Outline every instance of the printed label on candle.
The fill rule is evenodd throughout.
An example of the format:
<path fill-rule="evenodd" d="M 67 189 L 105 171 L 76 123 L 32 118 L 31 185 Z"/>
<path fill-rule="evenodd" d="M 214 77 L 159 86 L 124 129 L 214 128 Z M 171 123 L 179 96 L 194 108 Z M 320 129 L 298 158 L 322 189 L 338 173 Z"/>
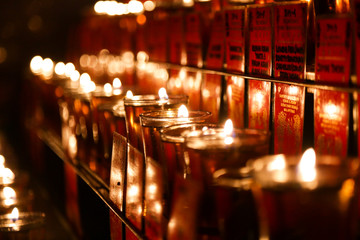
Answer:
<path fill-rule="evenodd" d="M 163 169 L 161 165 L 151 158 L 147 158 L 146 170 L 145 193 L 145 230 L 146 236 L 152 239 L 162 239 L 165 233 L 163 226 L 166 226 L 163 212 L 168 210 L 164 210 L 164 204 L 167 205 L 170 199 L 164 198 L 164 186 Z"/>
<path fill-rule="evenodd" d="M 304 78 L 305 68 L 306 37 L 307 3 L 305 2 L 292 4 L 280 5 L 275 5 L 274 20 L 275 20 L 274 27 L 275 50 L 274 63 L 274 76 L 277 78 L 282 78 L 299 80 Z"/>
<path fill-rule="evenodd" d="M 248 121 L 249 128 L 265 130 L 269 130 L 270 112 L 270 100 L 271 84 L 270 82 L 251 80 L 248 86 L 248 99 L 249 123 Z"/>
<path fill-rule="evenodd" d="M 351 26 L 351 18 L 342 18 L 320 19 L 317 20 L 317 31 L 316 54 L 316 65 L 315 72 L 316 80 L 337 84 L 348 84 L 350 78 L 351 56 L 352 29 Z"/>
<path fill-rule="evenodd" d="M 356 64 L 357 83 L 358 86 L 360 86 L 360 2 L 359 0 L 355 0 L 354 2 L 355 8 L 355 12 L 354 10 L 355 16 L 355 41 L 356 47 L 355 45 L 356 53 L 356 58 L 355 56 Z"/>
<path fill-rule="evenodd" d="M 207 68 L 212 69 L 222 69 L 224 60 L 224 45 L 225 43 L 224 38 L 225 34 L 224 27 L 225 29 L 224 17 L 222 12 L 216 12 L 213 20 L 212 25 L 209 45 L 207 54 L 206 59 L 206 64 Z"/>
<path fill-rule="evenodd" d="M 196 239 L 197 235 L 197 215 L 201 193 L 201 189 L 198 183 L 190 179 L 185 179 L 181 176 L 177 175 L 175 182 L 174 192 L 172 200 L 172 207 L 170 219 L 169 218 L 167 237 L 169 239 L 177 240 L 190 239 Z"/>
<path fill-rule="evenodd" d="M 181 61 L 184 54 L 184 32 L 183 19 L 183 15 L 181 14 L 175 14 L 170 16 L 169 21 L 170 21 L 169 25 L 170 25 L 168 32 L 169 32 L 169 59 L 171 63 L 177 64 L 181 64 Z M 176 31 L 172 31 L 172 29 L 176 29 Z"/>
<path fill-rule="evenodd" d="M 305 88 L 301 87 L 293 86 L 285 84 L 276 83 L 274 86 L 274 153 L 276 154 L 280 153 L 289 154 L 299 154 L 302 152 L 303 132 L 304 109 L 305 93 Z"/>
<path fill-rule="evenodd" d="M 243 128 L 244 126 L 244 90 L 245 92 L 244 83 L 244 79 L 240 77 L 230 76 L 232 77 L 228 76 L 226 78 L 227 83 L 227 87 L 226 92 L 228 100 L 228 119 L 232 119 L 234 127 L 239 128 Z"/>
<path fill-rule="evenodd" d="M 245 7 L 240 9 L 226 10 L 225 13 L 225 19 L 226 41 L 226 59 L 227 69 L 241 72 L 245 72 L 245 46 L 244 27 Z"/>
<path fill-rule="evenodd" d="M 125 187 L 125 181 L 126 159 L 126 150 L 127 142 L 126 138 L 115 132 L 114 131 L 113 138 L 113 145 L 111 165 L 110 182 L 109 197 L 112 202 L 118 207 L 120 211 L 123 211 L 123 199 Z"/>
<path fill-rule="evenodd" d="M 249 73 L 255 75 L 260 75 L 271 76 L 272 56 L 272 9 L 271 5 L 266 7 L 256 7 L 248 8 L 249 39 L 249 54 L 248 59 L 249 69 Z"/>
<path fill-rule="evenodd" d="M 127 168 L 126 194 L 125 213 L 126 217 L 131 221 L 138 230 L 141 230 L 142 223 L 143 209 L 143 192 L 144 170 L 144 156 L 135 148 L 128 144 L 127 149 L 128 149 Z"/>
<path fill-rule="evenodd" d="M 315 109 L 314 114 L 314 118 L 315 122 L 314 126 L 315 136 L 315 149 L 317 154 L 327 154 L 347 157 L 348 139 L 349 105 L 349 94 L 342 92 L 329 91 L 316 89 L 314 96 Z"/>
<path fill-rule="evenodd" d="M 249 73 L 256 75 L 271 76 L 272 72 L 272 6 L 262 6 L 260 7 L 248 8 L 249 40 Z M 271 82 L 262 82 L 253 80 L 249 80 L 248 91 L 248 120 L 249 128 L 268 130 L 269 129 L 270 115 L 270 96 Z"/>
<path fill-rule="evenodd" d="M 213 74 L 205 74 L 202 86 L 201 93 L 201 108 L 199 109 L 203 110 L 208 111 L 212 113 L 211 120 L 211 122 L 217 123 L 218 122 L 220 107 L 221 93 L 222 77 L 221 75 Z"/>
<path fill-rule="evenodd" d="M 154 13 L 153 17 L 152 19 L 149 15 L 148 20 L 148 26 L 149 32 L 148 36 L 149 48 L 149 55 L 151 59 L 152 60 L 165 62 L 167 59 L 167 44 L 168 24 L 169 21 L 166 14 L 163 12 L 159 11 Z"/>
<path fill-rule="evenodd" d="M 192 13 L 188 13 L 185 18 L 185 44 L 187 61 L 187 65 L 192 66 L 198 67 L 202 67 L 203 65 L 203 60 L 202 53 L 203 49 L 202 42 L 202 21 L 200 13 L 196 13 L 194 12 Z"/>

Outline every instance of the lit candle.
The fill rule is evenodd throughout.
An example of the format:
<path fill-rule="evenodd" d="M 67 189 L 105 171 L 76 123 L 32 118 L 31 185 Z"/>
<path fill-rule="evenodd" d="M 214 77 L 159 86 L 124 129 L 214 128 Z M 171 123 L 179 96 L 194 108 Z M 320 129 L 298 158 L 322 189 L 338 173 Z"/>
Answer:
<path fill-rule="evenodd" d="M 144 112 L 155 110 L 175 108 L 179 107 L 182 104 L 187 104 L 188 100 L 188 97 L 184 95 L 172 95 L 168 96 L 165 89 L 161 88 L 159 91 L 159 95 L 133 95 L 129 92 L 125 98 L 124 103 L 126 116 L 127 136 L 130 144 L 142 152 L 143 150 L 142 136 L 139 115 Z"/>
<path fill-rule="evenodd" d="M 185 105 L 181 105 L 178 109 L 152 111 L 141 113 L 140 118 L 146 162 L 145 183 L 145 203 L 148 207 L 145 217 L 145 232 L 151 234 L 151 237 L 160 238 L 164 236 L 165 230 L 162 226 L 166 226 L 165 222 L 169 215 L 170 194 L 174 177 L 174 173 L 173 164 L 166 162 L 164 150 L 162 147 L 160 135 L 160 130 L 165 127 L 176 124 L 195 122 L 201 123 L 209 121 L 211 113 L 204 111 L 188 111 Z M 152 191 L 153 187 L 155 187 L 156 191 Z M 157 174 L 152 174 L 154 172 Z"/>
<path fill-rule="evenodd" d="M 358 191 L 358 159 L 343 159 L 333 156 L 316 156 L 314 149 L 309 149 L 301 156 L 272 155 L 257 159 L 251 165 L 254 170 L 254 178 L 255 184 L 253 189 L 259 205 L 259 214 L 261 221 L 261 228 L 262 238 L 271 239 L 355 239 L 356 233 L 354 226 L 356 226 L 356 195 Z"/>
<path fill-rule="evenodd" d="M 45 214 L 37 212 L 24 212 L 20 213 L 16 206 L 10 214 L 0 215 L 0 239 L 28 240 L 33 239 L 41 240 L 45 238 L 45 230 L 44 226 L 45 222 Z"/>
<path fill-rule="evenodd" d="M 232 121 L 228 120 L 224 126 L 219 126 L 216 128 L 205 128 L 202 130 L 191 131 L 185 135 L 185 150 L 186 154 L 185 161 L 189 161 L 190 172 L 189 177 L 199 183 L 202 187 L 203 191 L 199 207 L 199 220 L 205 229 L 218 229 L 218 224 L 222 223 L 217 219 L 217 211 L 220 205 L 231 204 L 225 201 L 218 202 L 215 200 L 220 198 L 218 192 L 214 192 L 214 185 L 213 174 L 218 170 L 232 168 L 234 169 L 244 167 L 250 159 L 268 154 L 269 148 L 269 133 L 265 131 L 249 129 L 233 129 Z M 257 223 L 249 220 L 247 227 L 249 228 L 244 230 L 245 225 L 238 228 L 247 232 L 248 236 L 252 235 L 256 237 L 257 231 Z M 250 177 L 248 171 L 244 171 L 238 178 L 247 179 Z M 251 196 L 249 188 L 246 196 Z M 252 198 L 247 199 L 247 201 L 252 203 Z"/>

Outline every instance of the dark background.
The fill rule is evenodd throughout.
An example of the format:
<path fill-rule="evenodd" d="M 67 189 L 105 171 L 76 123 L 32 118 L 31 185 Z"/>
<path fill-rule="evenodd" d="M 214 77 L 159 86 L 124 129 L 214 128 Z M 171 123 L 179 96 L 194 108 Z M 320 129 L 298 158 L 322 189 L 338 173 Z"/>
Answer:
<path fill-rule="evenodd" d="M 26 104 L 26 99 L 24 93 L 30 90 L 25 87 L 29 72 L 29 64 L 32 57 L 36 55 L 40 55 L 44 58 L 48 57 L 56 61 L 66 61 L 67 48 L 72 44 L 69 40 L 69 32 L 76 31 L 76 27 L 80 21 L 84 13 L 93 7 L 95 1 L 87 0 L 15 0 L 11 1 L 0 1 L 0 133 L 2 145 L 2 148 L 13 148 L 16 154 L 26 154 L 26 140 L 23 133 L 23 121 L 21 112 Z"/>

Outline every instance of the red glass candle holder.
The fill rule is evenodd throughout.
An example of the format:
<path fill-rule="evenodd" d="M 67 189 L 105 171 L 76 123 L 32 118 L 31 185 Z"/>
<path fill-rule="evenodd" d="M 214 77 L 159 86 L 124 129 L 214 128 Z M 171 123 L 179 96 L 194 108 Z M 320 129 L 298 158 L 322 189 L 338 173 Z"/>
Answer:
<path fill-rule="evenodd" d="M 198 211 L 198 233 L 201 235 L 219 235 L 218 222 L 216 211 L 216 200 L 218 196 L 214 189 L 213 175 L 215 171 L 224 168 L 239 168 L 245 166 L 248 160 L 254 158 L 268 154 L 269 148 L 269 133 L 265 131 L 249 129 L 235 129 L 231 132 L 227 132 L 224 128 L 220 127 L 200 130 L 192 131 L 187 134 L 185 140 L 185 149 L 189 164 L 190 173 L 189 177 L 198 182 L 202 187 L 202 194 Z M 253 226 L 247 230 L 256 235 L 256 226 Z M 223 204 L 227 204 L 225 201 Z"/>
<path fill-rule="evenodd" d="M 173 171 L 164 158 L 165 156 L 160 137 L 160 129 L 175 124 L 190 122 L 205 122 L 209 120 L 211 116 L 211 112 L 201 111 L 188 111 L 188 117 L 179 116 L 180 109 L 171 109 L 173 110 L 153 111 L 147 112 L 140 114 L 140 121 L 142 129 L 144 149 L 146 160 L 145 183 L 145 205 L 147 209 L 145 216 L 145 231 L 148 236 L 152 238 L 161 238 L 165 236 L 165 227 L 169 215 L 170 193 L 170 183 L 172 186 L 173 178 Z"/>
<path fill-rule="evenodd" d="M 24 212 L 19 214 L 18 218 L 14 219 L 11 214 L 0 215 L 0 239 L 29 240 L 34 240 L 32 239 L 41 240 L 45 240 L 45 214 L 36 212 Z"/>
<path fill-rule="evenodd" d="M 272 155 L 255 160 L 253 164 L 255 184 L 253 190 L 257 201 L 261 223 L 261 236 L 269 239 L 355 239 L 357 223 L 357 210 L 359 164 L 358 159 L 349 159 L 323 155 L 315 157 L 315 153 L 311 156 L 307 154 L 300 156 Z"/>
<path fill-rule="evenodd" d="M 175 108 L 179 107 L 182 103 L 186 105 L 188 101 L 188 97 L 184 95 L 171 95 L 166 98 L 161 98 L 157 95 L 136 95 L 130 98 L 127 97 L 124 99 L 125 115 L 127 131 L 127 137 L 130 144 L 142 152 L 143 152 L 143 147 L 140 119 L 139 117 L 141 113 L 148 111 Z"/>

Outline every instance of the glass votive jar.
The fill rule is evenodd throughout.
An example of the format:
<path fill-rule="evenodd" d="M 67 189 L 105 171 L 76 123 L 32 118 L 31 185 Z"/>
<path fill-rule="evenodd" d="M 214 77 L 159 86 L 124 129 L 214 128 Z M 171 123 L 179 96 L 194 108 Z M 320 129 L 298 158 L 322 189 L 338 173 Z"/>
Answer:
<path fill-rule="evenodd" d="M 124 100 L 125 114 L 127 133 L 127 137 L 130 144 L 136 148 L 141 152 L 143 152 L 143 145 L 141 128 L 139 115 L 142 113 L 147 111 L 160 110 L 164 110 L 174 108 L 178 108 L 182 104 L 188 104 L 188 97 L 184 95 L 170 95 L 166 98 L 161 98 L 157 95 L 135 95 L 130 98 L 125 96 Z"/>
<path fill-rule="evenodd" d="M 0 214 L 6 214 L 11 212 L 14 207 L 16 207 L 21 211 L 31 211 L 33 210 L 34 200 L 34 194 L 32 190 L 23 190 L 15 188 L 9 187 L 3 187 L 0 191 Z"/>
<path fill-rule="evenodd" d="M 18 216 L 14 217 L 12 213 L 3 215 L 0 215 L 0 239 L 28 240 L 44 240 L 46 235 L 45 224 L 45 214 L 38 212 L 20 212 Z"/>
<path fill-rule="evenodd" d="M 260 227 L 261 237 L 271 240 L 276 239 L 356 239 L 357 229 L 357 209 L 359 166 L 359 159 L 353 158 L 341 158 L 333 156 L 316 156 L 313 150 L 308 150 L 301 156 L 272 155 L 257 159 L 252 163 L 254 183 L 253 189 L 260 218 Z"/>
<path fill-rule="evenodd" d="M 211 112 L 201 111 L 187 111 L 183 106 L 178 109 L 174 109 L 154 111 L 145 112 L 140 114 L 140 120 L 142 131 L 145 157 L 146 159 L 145 184 L 145 205 L 147 210 L 145 217 L 145 233 L 151 238 L 161 238 L 165 236 L 165 229 L 166 223 L 169 216 L 170 194 L 170 184 L 172 184 L 173 178 L 171 166 L 168 166 L 165 157 L 164 149 L 162 147 L 160 135 L 160 130 L 165 127 L 172 125 L 181 123 L 194 122 L 202 123 L 208 121 L 211 116 Z"/>
<path fill-rule="evenodd" d="M 113 141 L 113 133 L 121 131 L 121 135 L 126 135 L 125 126 L 125 114 L 123 106 L 123 102 L 121 101 L 105 103 L 98 105 L 97 110 L 98 117 L 97 119 L 96 144 L 98 156 L 98 165 L 97 172 L 102 179 L 108 184 L 110 175 L 110 169 L 112 153 Z M 95 131 L 94 134 L 95 137 Z"/>
<path fill-rule="evenodd" d="M 198 130 L 206 129 L 211 128 L 215 128 L 219 125 L 214 124 L 194 122 L 192 123 L 187 123 L 174 125 L 162 128 L 160 131 L 161 143 L 165 157 L 169 181 L 170 195 L 172 195 L 172 186 L 177 174 L 181 178 L 186 178 L 189 173 L 189 169 L 188 162 L 185 161 L 184 154 L 185 151 L 184 148 L 185 137 L 188 132 Z"/>
<path fill-rule="evenodd" d="M 220 169 L 214 172 L 213 177 L 213 190 L 215 194 L 216 214 L 221 239 L 227 240 L 228 239 L 243 239 L 252 240 L 259 239 L 259 221 L 254 197 L 251 190 L 252 183 L 253 181 L 250 175 L 246 177 L 248 173 L 246 169 L 238 168 L 226 168 L 224 169 Z"/>
<path fill-rule="evenodd" d="M 218 223 L 216 212 L 216 193 L 214 189 L 213 175 L 215 171 L 224 168 L 240 168 L 245 166 L 248 160 L 268 154 L 269 150 L 269 133 L 265 131 L 250 129 L 226 129 L 226 123 L 224 127 L 212 128 L 200 130 L 192 131 L 187 134 L 185 140 L 185 153 L 188 158 L 190 172 L 189 176 L 200 184 L 203 192 L 201 198 L 198 213 L 199 234 L 204 235 L 219 234 Z M 249 178 L 248 174 L 244 174 L 243 178 Z"/>

